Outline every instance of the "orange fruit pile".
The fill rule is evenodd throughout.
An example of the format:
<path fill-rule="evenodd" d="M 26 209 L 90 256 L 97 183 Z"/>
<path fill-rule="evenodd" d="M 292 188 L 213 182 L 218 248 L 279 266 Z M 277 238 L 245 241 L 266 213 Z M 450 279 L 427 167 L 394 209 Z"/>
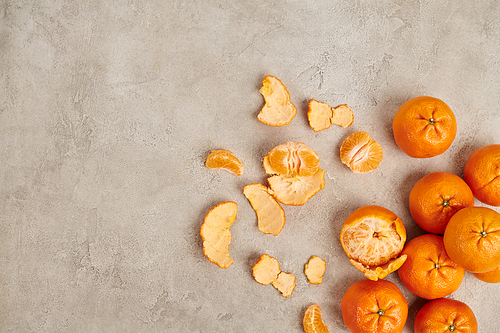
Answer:
<path fill-rule="evenodd" d="M 478 326 L 476 318 L 471 308 L 466 304 L 457 300 L 445 298 L 440 298 L 427 303 L 419 310 L 415 318 L 414 325 L 414 332 L 417 333 L 453 332 L 466 333 L 478 333 Z"/>
<path fill-rule="evenodd" d="M 445 250 L 442 236 L 430 234 L 425 234 L 411 240 L 403 249 L 402 254 L 406 254 L 407 258 L 404 264 L 399 268 L 398 273 L 401 280 L 408 290 L 417 296 L 428 299 L 437 299 L 449 295 L 458 289 L 464 277 L 465 270 L 449 258 Z"/>
<path fill-rule="evenodd" d="M 397 112 L 393 120 L 393 132 L 395 141 L 402 151 L 411 157 L 418 158 L 427 158 L 439 155 L 445 152 L 451 145 L 455 138 L 457 130 L 457 123 L 453 111 L 441 100 L 433 97 L 425 96 L 418 96 L 404 103 Z"/>
<path fill-rule="evenodd" d="M 345 252 L 350 259 L 351 264 L 363 273 L 368 279 L 375 280 L 381 279 L 385 277 L 390 273 L 398 269 L 406 261 L 406 255 L 400 255 L 403 249 L 406 239 L 406 231 L 403 223 L 394 213 L 387 209 L 376 205 L 360 207 L 345 220 L 340 235 L 341 244 Z"/>
<path fill-rule="evenodd" d="M 476 198 L 480 201 L 488 205 L 495 206 L 500 206 L 500 144 L 493 144 L 479 148 L 471 154 L 464 168 L 464 178 L 472 190 Z"/>
<path fill-rule="evenodd" d="M 444 172 L 433 172 L 420 179 L 413 187 L 409 196 L 409 208 L 413 219 L 421 228 L 428 232 L 438 234 L 443 234 L 450 218 L 459 210 L 466 207 L 474 206 L 474 197 L 472 191 L 463 179 L 453 174 Z"/>
<path fill-rule="evenodd" d="M 369 332 L 384 333 L 397 333 L 402 332 L 406 322 L 408 314 L 408 305 L 404 296 L 396 285 L 390 281 L 382 280 L 374 281 L 365 279 L 354 283 L 350 286 L 342 298 L 341 303 L 341 310 L 344 323 L 349 330 L 353 333 L 365 333 Z"/>

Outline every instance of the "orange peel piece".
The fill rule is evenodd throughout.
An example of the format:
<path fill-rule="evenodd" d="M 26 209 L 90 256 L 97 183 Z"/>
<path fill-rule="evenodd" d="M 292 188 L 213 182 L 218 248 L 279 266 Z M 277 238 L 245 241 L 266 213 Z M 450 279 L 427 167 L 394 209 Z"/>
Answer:
<path fill-rule="evenodd" d="M 376 205 L 364 206 L 359 208 L 347 218 L 342 227 L 340 238 L 343 249 L 349 258 L 352 265 L 362 272 L 368 279 L 375 280 L 382 279 L 395 270 L 399 269 L 406 259 L 406 255 L 400 256 L 406 240 L 406 231 L 402 222 L 394 213 L 387 209 Z"/>
<path fill-rule="evenodd" d="M 322 259 L 321 258 L 313 255 L 305 265 L 305 267 L 304 272 L 310 284 L 321 284 L 322 282 L 322 278 L 325 272 L 326 268 L 326 262 Z"/>
<path fill-rule="evenodd" d="M 284 84 L 276 77 L 269 75 L 262 80 L 262 86 L 259 91 L 265 99 L 265 104 L 258 115 L 258 120 L 267 125 L 278 127 L 289 124 L 297 113 L 297 108 L 290 102 L 290 95 Z"/>
<path fill-rule="evenodd" d="M 325 170 L 319 169 L 314 175 L 304 177 L 300 176 L 290 177 L 279 175 L 272 176 L 268 178 L 268 182 L 273 195 L 277 200 L 283 204 L 296 206 L 305 204 L 307 201 L 325 187 Z"/>
<path fill-rule="evenodd" d="M 223 169 L 229 171 L 237 176 L 241 176 L 243 172 L 243 165 L 235 155 L 231 151 L 223 149 L 218 149 L 220 150 L 215 150 L 210 153 L 207 157 L 205 164 L 206 167 L 212 169 Z"/>
<path fill-rule="evenodd" d="M 230 232 L 230 227 L 234 222 L 237 216 L 237 204 L 231 201 L 227 201 L 218 204 L 207 213 L 204 219 L 204 223 L 201 225 L 200 232 L 203 242 L 203 251 L 208 260 L 221 268 L 227 268 L 235 261 L 229 257 L 229 247 L 232 236 Z"/>
<path fill-rule="evenodd" d="M 283 297 L 291 296 L 295 287 L 295 277 L 290 273 L 286 273 L 281 271 L 279 263 L 276 259 L 264 253 L 259 259 L 252 269 L 252 274 L 255 280 L 260 284 L 265 285 L 272 284 L 276 289 L 280 291 Z"/>
<path fill-rule="evenodd" d="M 311 176 L 317 172 L 319 168 L 319 155 L 305 144 L 300 142 L 286 142 L 288 143 L 281 144 L 272 149 L 264 158 L 264 168 L 267 174 L 279 174 L 287 176 Z"/>
<path fill-rule="evenodd" d="M 383 151 L 381 145 L 372 139 L 368 133 L 363 131 L 358 131 L 351 134 L 342 144 L 340 150 L 340 155 L 341 161 L 351 169 L 354 173 L 366 173 L 375 170 L 381 163 L 383 156 Z"/>
<path fill-rule="evenodd" d="M 273 196 L 270 193 L 267 187 L 258 183 L 252 183 L 254 184 L 249 184 L 244 187 L 243 192 L 246 197 L 257 214 L 258 225 L 258 229 L 265 234 L 270 234 L 277 236 L 282 229 L 285 223 L 285 214 L 283 209 Z"/>
<path fill-rule="evenodd" d="M 307 114 L 309 122 L 311 128 L 316 132 L 329 128 L 333 124 L 340 126 L 344 128 L 348 127 L 353 124 L 354 117 L 353 112 L 347 104 L 344 104 L 334 108 L 329 106 L 327 103 L 319 102 L 317 100 L 311 99 L 308 104 L 308 110 Z"/>
<path fill-rule="evenodd" d="M 324 323 L 322 319 L 321 312 L 321 307 L 316 304 L 311 304 L 306 310 L 304 314 L 303 321 L 303 327 L 305 333 L 329 333 L 328 327 Z"/>

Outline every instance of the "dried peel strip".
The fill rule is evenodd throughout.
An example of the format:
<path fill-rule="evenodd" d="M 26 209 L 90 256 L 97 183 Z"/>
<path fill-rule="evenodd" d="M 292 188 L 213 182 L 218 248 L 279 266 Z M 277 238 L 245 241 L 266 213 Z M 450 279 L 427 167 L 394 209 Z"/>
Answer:
<path fill-rule="evenodd" d="M 340 150 L 340 155 L 341 161 L 351 169 L 354 173 L 366 173 L 375 170 L 381 163 L 383 156 L 383 151 L 381 145 L 373 140 L 367 132 L 361 131 L 357 131 L 350 135 L 342 144 Z"/>
<path fill-rule="evenodd" d="M 328 104 L 324 103 L 311 99 L 308 105 L 308 110 L 307 114 L 310 126 L 316 132 L 329 128 L 331 124 L 334 124 L 345 128 L 353 124 L 354 117 L 353 112 L 347 104 L 341 105 L 335 108 L 330 107 Z"/>
<path fill-rule="evenodd" d="M 270 234 L 277 236 L 282 229 L 285 223 L 285 214 L 283 209 L 276 200 L 270 193 L 268 188 L 261 184 L 257 183 L 245 185 L 243 192 L 245 196 L 246 196 L 257 215 L 258 225 L 258 229 L 265 234 Z"/>
<path fill-rule="evenodd" d="M 298 176 L 292 177 L 288 177 L 280 175 L 276 175 L 268 178 L 268 182 L 273 195 L 277 200 L 283 204 L 296 206 L 304 204 L 317 193 L 325 187 L 325 170 L 319 169 L 314 175 L 305 177 Z"/>
<path fill-rule="evenodd" d="M 321 307 L 316 304 L 311 304 L 306 310 L 304 314 L 303 321 L 303 327 L 305 333 L 329 333 L 328 327 L 324 323 L 322 319 L 321 312 Z"/>
<path fill-rule="evenodd" d="M 210 153 L 207 157 L 205 164 L 206 167 L 212 169 L 223 169 L 229 171 L 237 176 L 241 176 L 243 172 L 243 165 L 235 155 L 231 151 L 223 149 L 218 149 L 220 150 L 215 150 Z"/>
<path fill-rule="evenodd" d="M 326 268 L 326 262 L 322 259 L 316 256 L 312 256 L 306 264 L 305 267 L 304 272 L 310 284 L 321 284 L 322 282 L 322 278 L 325 272 Z"/>
<path fill-rule="evenodd" d="M 230 226 L 234 223 L 237 215 L 237 203 L 230 201 L 220 203 L 211 209 L 206 215 L 200 229 L 200 234 L 203 241 L 203 251 L 207 259 L 221 268 L 227 268 L 235 261 L 229 257 L 229 247 L 231 240 Z"/>
<path fill-rule="evenodd" d="M 290 102 L 290 95 L 287 89 L 279 79 L 273 76 L 269 75 L 263 79 L 261 88 L 259 91 L 265 99 L 265 104 L 258 115 L 258 120 L 267 125 L 278 127 L 289 124 L 297 113 L 297 108 Z"/>
<path fill-rule="evenodd" d="M 259 259 L 252 269 L 252 274 L 255 280 L 259 283 L 263 285 L 271 284 L 280 291 L 283 297 L 291 296 L 295 287 L 295 277 L 290 273 L 286 273 L 281 271 L 279 263 L 276 259 L 264 253 Z"/>

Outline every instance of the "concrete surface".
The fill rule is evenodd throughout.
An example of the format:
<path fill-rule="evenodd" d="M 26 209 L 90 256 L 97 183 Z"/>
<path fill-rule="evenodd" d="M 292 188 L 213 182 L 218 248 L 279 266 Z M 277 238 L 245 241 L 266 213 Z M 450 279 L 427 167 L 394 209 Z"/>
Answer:
<path fill-rule="evenodd" d="M 320 305 L 331 332 L 348 332 L 341 318 L 340 299 L 351 283 L 364 278 L 348 261 L 337 239 L 344 219 L 361 205 L 379 204 L 395 212 L 404 222 L 410 239 L 423 233 L 412 220 L 408 210 L 408 194 L 415 181 L 431 171 L 446 171 L 461 175 L 468 156 L 479 146 L 500 142 L 500 1 L 340 1 L 322 0 L 232 1 L 214 0 L 20 1 L 2 0 L 0 6 L 0 152 L 0 208 L 0 332 L 301 332 L 302 313 L 312 302 Z M 266 181 L 260 160 L 273 146 L 287 141 L 302 141 L 317 151 L 327 175 L 325 188 L 302 207 L 285 207 L 287 223 L 278 237 L 262 234 L 256 227 L 256 215 L 241 191 L 245 184 Z M 456 140 L 446 154 L 423 160 L 409 158 L 394 144 L 391 127 L 392 117 L 403 102 L 421 94 L 443 99 L 455 112 L 459 128 Z M 223 271 L 204 258 L 199 230 L 204 216 L 213 205 L 227 199 L 238 203 L 238 217 L 231 230 L 233 236 L 230 252 L 235 264 Z M 483 283 L 467 273 L 460 289 L 449 297 L 466 302 L 477 315 L 480 332 L 498 332 L 500 285 Z M 299 112 L 290 125 L 274 129 L 256 120 L 264 101 L 258 91 L 264 75 L 276 75 L 288 88 Z M 358 176 L 342 165 L 338 156 L 340 143 L 355 130 L 365 130 L 384 147 L 384 161 L 375 172 Z M 312 98 L 335 105 L 348 103 L 356 114 L 352 128 L 334 127 L 316 134 L 309 128 L 305 112 L 307 101 Z M 293 295 L 285 300 L 272 286 L 261 286 L 251 277 L 251 267 L 263 252 L 278 258 L 283 271 L 294 273 L 298 282 Z M 232 150 L 246 165 L 242 177 L 203 167 L 208 151 L 220 148 Z M 321 256 L 328 263 L 323 285 L 309 286 L 302 269 L 311 255 Z M 398 285 L 408 300 L 410 312 L 404 332 L 412 332 L 415 314 L 425 302 L 407 291 L 394 273 L 387 278 Z"/>

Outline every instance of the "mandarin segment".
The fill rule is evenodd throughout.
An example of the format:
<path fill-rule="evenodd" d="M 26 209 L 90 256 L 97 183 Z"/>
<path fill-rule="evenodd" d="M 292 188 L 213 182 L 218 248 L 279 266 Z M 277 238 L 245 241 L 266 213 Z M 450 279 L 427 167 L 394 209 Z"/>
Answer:
<path fill-rule="evenodd" d="M 269 75 L 263 79 L 261 88 L 259 91 L 265 99 L 265 104 L 258 115 L 258 120 L 267 125 L 278 127 L 289 124 L 297 113 L 296 107 L 290 102 L 290 95 L 287 89 L 279 79 L 273 76 Z"/>
<path fill-rule="evenodd" d="M 354 173 L 365 173 L 373 171 L 380 165 L 383 157 L 383 151 L 381 146 L 377 142 L 373 140 L 367 132 L 361 131 L 356 131 L 343 141 L 340 150 L 340 155 L 341 161 L 351 169 Z"/>
<path fill-rule="evenodd" d="M 329 128 L 333 124 L 340 126 L 345 128 L 349 126 L 353 123 L 354 117 L 353 113 L 349 106 L 345 104 L 339 106 L 335 108 L 330 107 L 327 103 L 319 102 L 313 99 L 311 99 L 308 104 L 308 110 L 307 114 L 310 126 L 316 132 Z"/>
<path fill-rule="evenodd" d="M 212 169 L 223 169 L 229 171 L 237 176 L 241 176 L 243 172 L 243 165 L 235 155 L 231 151 L 223 149 L 218 149 L 220 150 L 215 150 L 210 153 L 207 157 L 205 164 L 206 167 Z"/>
<path fill-rule="evenodd" d="M 367 278 L 375 280 L 379 279 L 396 270 L 403 264 L 406 258 L 405 256 L 399 256 L 403 249 L 406 238 L 406 231 L 402 222 L 394 213 L 387 209 L 376 205 L 370 205 L 359 208 L 348 217 L 344 223 L 340 235 L 341 245 L 354 266 L 363 273 Z"/>
<path fill-rule="evenodd" d="M 245 185 L 243 192 L 245 196 L 246 196 L 256 213 L 258 222 L 258 229 L 265 234 L 270 234 L 277 236 L 282 229 L 285 223 L 285 214 L 283 209 L 276 200 L 270 193 L 268 188 L 261 184 L 257 183 Z"/>
<path fill-rule="evenodd" d="M 268 178 L 268 182 L 273 195 L 280 203 L 287 205 L 293 205 L 295 206 L 304 204 L 317 193 L 325 187 L 325 170 L 320 169 L 313 175 L 304 177 L 300 176 L 290 177 L 279 175 L 272 176 Z"/>
<path fill-rule="evenodd" d="M 325 272 L 326 268 L 326 262 L 322 259 L 316 256 L 312 256 L 309 260 L 305 265 L 304 272 L 310 284 L 321 284 L 322 282 L 322 278 Z"/>
<path fill-rule="evenodd" d="M 319 168 L 319 155 L 305 144 L 300 142 L 286 142 L 288 143 L 281 144 L 272 149 L 265 157 L 264 167 L 267 174 L 278 174 L 288 176 L 310 176 L 316 173 Z"/>
<path fill-rule="evenodd" d="M 280 291 L 283 297 L 291 296 L 295 287 L 295 277 L 290 273 L 286 273 L 281 271 L 279 263 L 276 259 L 264 253 L 259 259 L 252 269 L 252 274 L 255 280 L 260 284 L 265 285 L 272 284 L 276 289 Z"/>
<path fill-rule="evenodd" d="M 229 247 L 231 240 L 230 226 L 234 223 L 237 215 L 237 204 L 234 202 L 228 201 L 220 203 L 211 209 L 206 215 L 200 229 L 200 234 L 203 241 L 203 251 L 207 259 L 221 268 L 227 268 L 235 261 L 229 257 Z"/>
<path fill-rule="evenodd" d="M 323 322 L 321 314 L 321 307 L 316 304 L 311 304 L 306 310 L 304 314 L 303 321 L 303 328 L 305 333 L 330 333 L 326 324 Z"/>

